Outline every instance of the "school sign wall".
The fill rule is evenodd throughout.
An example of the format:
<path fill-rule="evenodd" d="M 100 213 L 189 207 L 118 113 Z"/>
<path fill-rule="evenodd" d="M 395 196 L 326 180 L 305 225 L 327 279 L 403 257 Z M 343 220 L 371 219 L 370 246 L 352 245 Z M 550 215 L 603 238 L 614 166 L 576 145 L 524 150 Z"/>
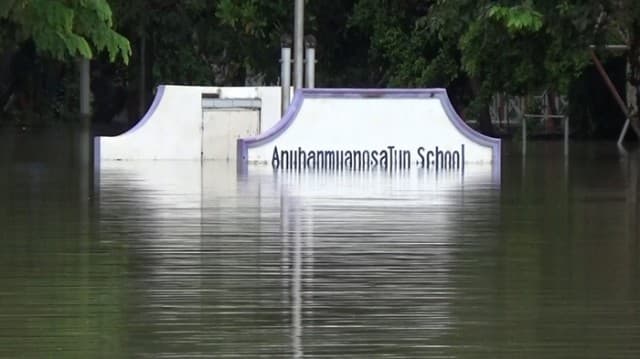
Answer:
<path fill-rule="evenodd" d="M 444 89 L 389 90 L 385 89 L 304 89 L 296 92 L 294 99 L 286 114 L 275 126 L 258 136 L 238 140 L 238 160 L 240 165 L 251 163 L 267 164 L 276 169 L 304 170 L 309 169 L 361 170 L 376 169 L 392 170 L 416 168 L 439 171 L 462 171 L 468 164 L 479 164 L 492 165 L 494 174 L 500 167 L 500 140 L 483 135 L 470 128 L 455 112 Z"/>

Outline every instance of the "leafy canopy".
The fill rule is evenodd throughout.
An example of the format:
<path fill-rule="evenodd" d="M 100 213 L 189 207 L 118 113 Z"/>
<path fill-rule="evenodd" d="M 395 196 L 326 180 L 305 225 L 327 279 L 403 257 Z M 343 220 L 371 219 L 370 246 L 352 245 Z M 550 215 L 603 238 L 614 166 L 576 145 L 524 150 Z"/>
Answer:
<path fill-rule="evenodd" d="M 92 58 L 95 52 L 106 50 L 112 63 L 119 57 L 127 64 L 132 51 L 128 40 L 113 29 L 112 12 L 107 0 L 3 0 L 0 6 L 0 21 L 6 22 L 14 30 L 13 35 L 16 42 L 32 39 L 39 52 L 46 53 L 57 59 L 63 60 L 68 57 L 81 56 L 85 58 Z"/>
<path fill-rule="evenodd" d="M 491 6 L 488 12 L 488 17 L 503 23 L 510 32 L 527 31 L 537 31 L 541 29 L 543 25 L 543 15 L 539 12 L 524 4 L 511 7 L 502 5 L 495 5 Z"/>

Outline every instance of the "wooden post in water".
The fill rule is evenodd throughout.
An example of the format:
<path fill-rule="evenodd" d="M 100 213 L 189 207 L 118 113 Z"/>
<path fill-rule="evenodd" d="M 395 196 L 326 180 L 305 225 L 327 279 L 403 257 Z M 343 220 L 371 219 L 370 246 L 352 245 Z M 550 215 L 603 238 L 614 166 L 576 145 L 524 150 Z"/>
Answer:
<path fill-rule="evenodd" d="M 90 116 L 90 60 L 85 58 L 81 58 L 79 62 L 80 78 L 80 114 L 82 118 Z"/>
<path fill-rule="evenodd" d="M 521 119 L 522 142 L 522 152 L 523 156 L 526 155 L 527 139 L 526 118 L 526 97 L 525 100 L 524 109 L 520 115 Z"/>
<path fill-rule="evenodd" d="M 87 168 L 92 165 L 93 147 L 93 139 L 91 131 L 91 115 L 90 96 L 91 92 L 90 87 L 90 60 L 85 58 L 79 59 L 79 68 L 80 84 L 79 88 L 80 92 L 80 116 L 79 133 L 79 146 L 78 146 L 80 165 Z"/>
<path fill-rule="evenodd" d="M 90 87 L 90 60 L 85 58 L 79 59 L 80 95 L 80 104 L 79 128 L 77 132 L 77 146 L 80 174 L 82 177 L 80 182 L 83 195 L 87 198 L 91 197 L 94 183 L 94 158 L 93 137 L 91 124 Z"/>
<path fill-rule="evenodd" d="M 569 128 L 569 117 L 564 115 L 563 120 L 564 140 L 564 153 L 565 157 L 569 155 L 569 133 L 570 129 Z"/>

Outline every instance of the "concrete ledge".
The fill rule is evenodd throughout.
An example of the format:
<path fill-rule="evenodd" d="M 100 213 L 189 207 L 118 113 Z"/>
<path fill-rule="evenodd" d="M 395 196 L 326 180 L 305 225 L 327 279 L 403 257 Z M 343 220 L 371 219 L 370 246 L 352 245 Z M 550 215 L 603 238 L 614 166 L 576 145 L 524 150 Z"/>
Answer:
<path fill-rule="evenodd" d="M 250 108 L 261 109 L 261 99 L 220 99 L 202 98 L 202 109 L 217 109 L 240 108 Z"/>

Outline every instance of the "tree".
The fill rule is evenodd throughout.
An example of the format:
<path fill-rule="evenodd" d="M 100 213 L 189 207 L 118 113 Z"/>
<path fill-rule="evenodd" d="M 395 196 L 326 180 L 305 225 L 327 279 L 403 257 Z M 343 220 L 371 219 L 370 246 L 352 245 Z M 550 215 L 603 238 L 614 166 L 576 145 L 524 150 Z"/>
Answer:
<path fill-rule="evenodd" d="M 4 0 L 0 5 L 0 106 L 5 114 L 12 114 L 24 119 L 35 120 L 45 116 L 50 120 L 57 117 L 75 117 L 77 105 L 77 73 L 74 60 L 80 57 L 95 59 L 104 54 L 109 62 L 121 61 L 126 65 L 131 55 L 129 40 L 114 30 L 111 8 L 106 0 Z"/>
<path fill-rule="evenodd" d="M 600 11 L 596 25 L 596 29 L 601 36 L 606 38 L 611 41 L 620 42 L 627 47 L 626 55 L 627 61 L 627 74 L 626 78 L 627 82 L 627 106 L 629 113 L 624 114 L 633 120 L 631 123 L 635 130 L 637 135 L 640 136 L 640 125 L 638 104 L 640 103 L 640 91 L 638 91 L 640 86 L 640 3 L 633 0 L 610 0 L 608 1 L 603 1 L 599 9 Z"/>
<path fill-rule="evenodd" d="M 637 123 L 640 79 L 640 3 L 632 0 L 608 1 L 559 2 L 544 0 L 528 0 L 508 5 L 491 5 L 487 17 L 497 22 L 510 33 L 524 33 L 524 41 L 528 43 L 542 42 L 542 71 L 537 71 L 546 86 L 566 94 L 570 83 L 576 79 L 590 62 L 587 54 L 589 46 L 613 43 L 627 45 L 627 107 L 629 113 L 624 115 L 636 120 L 632 123 L 640 134 L 640 127 Z"/>
<path fill-rule="evenodd" d="M 383 83 L 391 85 L 428 86 L 445 86 L 465 103 L 463 111 L 478 120 L 482 132 L 492 133 L 488 109 L 490 99 L 496 92 L 507 92 L 517 96 L 547 88 L 566 95 L 570 83 L 579 76 L 589 63 L 588 50 L 589 45 L 603 42 L 611 31 L 604 31 L 603 12 L 608 7 L 612 9 L 605 13 L 626 14 L 632 18 L 640 17 L 634 1 L 613 1 L 604 7 L 601 1 L 561 2 L 550 0 L 491 1 L 459 0 L 421 1 L 359 0 L 354 13 L 354 25 L 371 33 L 371 60 L 384 69 Z M 458 84 L 461 88 L 460 95 L 455 94 Z M 635 23 L 626 18 L 625 23 Z"/>
<path fill-rule="evenodd" d="M 0 7 L 0 20 L 4 20 L 13 31 L 17 43 L 29 39 L 33 40 L 38 51 L 62 60 L 68 57 L 80 56 L 91 59 L 94 55 L 94 49 L 98 51 L 107 50 L 111 61 L 115 60 L 119 55 L 126 64 L 131 53 L 128 40 L 113 30 L 112 15 L 110 7 L 106 0 L 94 0 L 90 1 L 74 0 L 6 0 Z"/>
<path fill-rule="evenodd" d="M 482 88 L 483 83 L 472 77 L 465 70 L 462 63 L 463 54 L 459 39 L 468 31 L 470 25 L 478 15 L 479 8 L 474 1 L 432 1 L 410 0 L 397 1 L 385 0 L 358 0 L 350 25 L 370 35 L 369 67 L 380 69 L 378 82 L 378 86 L 421 87 L 447 87 L 454 103 L 461 113 L 477 117 L 484 132 L 490 133 L 490 121 L 486 105 L 488 96 L 482 96 L 492 92 Z M 485 109 L 486 115 L 479 116 L 478 108 Z"/>
<path fill-rule="evenodd" d="M 135 39 L 144 34 L 152 43 L 155 81 L 220 85 L 277 84 L 279 80 L 279 61 L 281 36 L 293 33 L 293 4 L 287 0 L 222 0 L 214 1 L 194 0 L 179 2 L 152 0 L 144 2 L 132 2 L 121 0 L 113 0 L 114 10 L 119 24 L 130 38 Z M 368 73 L 362 65 L 366 60 L 367 37 L 347 26 L 355 0 L 328 3 L 308 2 L 306 10 L 306 34 L 313 34 L 317 37 L 319 62 L 317 79 L 320 85 L 346 86 L 351 82 L 366 85 Z"/>

